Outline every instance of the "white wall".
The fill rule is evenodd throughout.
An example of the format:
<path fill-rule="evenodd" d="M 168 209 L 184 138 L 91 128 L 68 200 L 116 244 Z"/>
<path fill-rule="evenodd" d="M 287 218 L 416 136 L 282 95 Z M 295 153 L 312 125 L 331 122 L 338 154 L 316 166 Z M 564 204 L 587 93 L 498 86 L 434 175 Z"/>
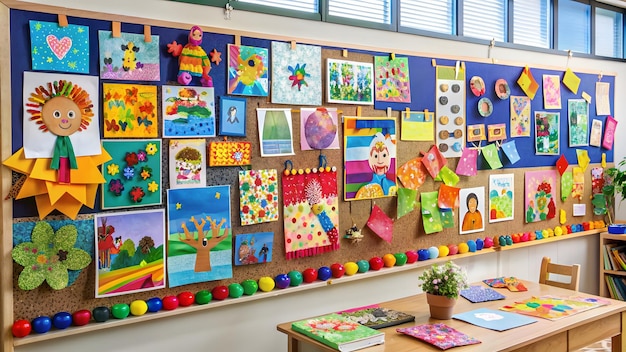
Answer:
<path fill-rule="evenodd" d="M 275 330 L 278 323 L 343 309 L 402 297 L 419 292 L 417 285 L 419 271 L 409 271 L 401 273 L 306 291 L 182 315 L 176 317 L 68 337 L 15 348 L 19 352 L 68 351 L 175 351 L 240 351 L 273 352 L 286 351 L 286 337 Z M 116 14 L 126 15 L 282 36 L 288 34 L 297 40 L 306 38 L 325 41 L 329 44 L 353 43 L 391 52 L 404 48 L 434 56 L 451 56 L 469 59 L 484 59 L 487 55 L 487 46 L 407 35 L 249 13 L 235 10 L 231 20 L 225 20 L 221 9 L 159 0 L 81 0 L 35 0 L 30 2 Z M 598 252 L 597 235 L 550 244 L 472 257 L 457 262 L 468 270 L 471 281 L 503 275 L 509 275 L 536 281 L 542 256 L 549 255 L 555 261 L 563 263 L 578 263 L 582 265 L 581 291 L 598 293 Z M 617 74 L 615 92 L 615 117 L 619 120 L 625 110 L 626 100 L 620 99 L 626 92 L 626 67 L 623 63 L 576 58 L 575 54 L 568 64 L 574 70 L 594 70 Z M 491 56 L 501 61 L 541 66 L 566 67 L 567 56 L 557 56 L 495 47 Z M 621 160 L 625 155 L 626 140 L 616 138 L 616 160 Z M 618 124 L 618 136 L 626 136 L 626 121 Z M 622 207 L 621 219 L 626 219 L 626 207 Z"/>

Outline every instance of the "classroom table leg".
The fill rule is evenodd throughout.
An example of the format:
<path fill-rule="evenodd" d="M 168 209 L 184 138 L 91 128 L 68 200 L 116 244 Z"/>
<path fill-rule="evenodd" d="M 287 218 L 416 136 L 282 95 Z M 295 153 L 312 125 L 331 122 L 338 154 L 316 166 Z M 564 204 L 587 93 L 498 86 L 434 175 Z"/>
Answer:
<path fill-rule="evenodd" d="M 298 339 L 297 339 L 293 337 L 288 337 L 288 352 L 299 352 L 299 344 Z"/>

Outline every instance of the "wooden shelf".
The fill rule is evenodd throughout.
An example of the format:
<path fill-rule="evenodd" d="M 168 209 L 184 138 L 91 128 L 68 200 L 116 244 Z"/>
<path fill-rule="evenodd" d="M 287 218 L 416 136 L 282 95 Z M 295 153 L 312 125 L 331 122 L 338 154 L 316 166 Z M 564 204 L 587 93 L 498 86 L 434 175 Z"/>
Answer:
<path fill-rule="evenodd" d="M 610 290 L 606 281 L 606 275 L 615 276 L 619 276 L 626 277 L 626 270 L 609 270 L 605 269 L 605 265 L 604 252 L 606 244 L 623 242 L 624 245 L 626 245 L 626 235 L 620 234 L 610 234 L 607 232 L 602 232 L 600 235 L 600 243 L 599 247 L 600 253 L 599 258 L 599 268 L 600 272 L 599 279 L 599 295 L 605 297 L 611 297 Z M 618 299 L 618 296 L 613 298 Z M 611 253 L 607 254 L 611 256 Z"/>

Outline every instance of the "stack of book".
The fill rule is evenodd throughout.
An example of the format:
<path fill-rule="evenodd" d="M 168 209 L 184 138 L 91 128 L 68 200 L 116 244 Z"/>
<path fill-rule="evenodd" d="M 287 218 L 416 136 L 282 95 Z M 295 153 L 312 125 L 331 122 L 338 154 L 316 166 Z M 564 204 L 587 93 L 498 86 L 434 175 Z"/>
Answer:
<path fill-rule="evenodd" d="M 603 250 L 603 255 L 604 269 L 606 270 L 621 271 L 626 271 L 626 244 L 616 243 L 605 243 Z M 615 275 L 604 275 L 611 298 L 622 300 L 626 300 L 626 277 Z"/>

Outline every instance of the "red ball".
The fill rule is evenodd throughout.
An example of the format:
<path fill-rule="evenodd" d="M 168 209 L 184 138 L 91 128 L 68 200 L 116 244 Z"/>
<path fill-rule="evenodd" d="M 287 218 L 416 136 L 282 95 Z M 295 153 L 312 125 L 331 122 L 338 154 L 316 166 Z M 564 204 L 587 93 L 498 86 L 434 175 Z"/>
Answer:
<path fill-rule="evenodd" d="M 345 268 L 342 264 L 338 263 L 335 263 L 330 266 L 332 274 L 333 277 L 338 278 L 342 277 L 345 273 Z"/>
<path fill-rule="evenodd" d="M 184 307 L 192 305 L 195 301 L 195 296 L 192 292 L 186 291 L 179 293 L 177 296 L 178 301 L 180 306 Z"/>
<path fill-rule="evenodd" d="M 73 313 L 72 316 L 72 321 L 73 325 L 77 326 L 81 326 L 85 325 L 89 323 L 91 319 L 91 312 L 92 311 L 84 309 L 86 310 L 79 310 Z"/>
<path fill-rule="evenodd" d="M 24 319 L 20 319 L 15 321 L 12 327 L 12 333 L 14 337 L 18 337 L 19 338 L 24 337 L 30 334 L 31 330 L 31 325 L 30 321 Z"/>
<path fill-rule="evenodd" d="M 229 291 L 227 286 L 221 285 L 212 289 L 212 294 L 214 299 L 218 300 L 222 300 L 226 299 L 229 295 Z"/>
<path fill-rule="evenodd" d="M 316 270 L 312 268 L 306 268 L 302 273 L 303 277 L 303 281 L 306 283 L 311 283 L 317 280 L 317 270 Z"/>
<path fill-rule="evenodd" d="M 162 302 L 164 311 L 165 310 L 172 310 L 176 309 L 179 305 L 178 298 L 175 296 L 169 295 L 171 296 L 167 296 L 163 297 Z"/>
<path fill-rule="evenodd" d="M 407 264 L 415 263 L 418 259 L 418 255 L 416 251 L 408 250 L 410 251 L 406 251 L 405 253 L 407 257 Z"/>
<path fill-rule="evenodd" d="M 384 261 L 379 257 L 372 257 L 369 261 L 370 266 L 370 270 L 372 270 L 376 271 L 381 269 L 384 265 Z"/>
<path fill-rule="evenodd" d="M 449 251 L 448 255 L 450 255 L 450 256 L 458 254 L 459 250 L 457 245 L 455 244 L 450 244 L 448 245 Z"/>

